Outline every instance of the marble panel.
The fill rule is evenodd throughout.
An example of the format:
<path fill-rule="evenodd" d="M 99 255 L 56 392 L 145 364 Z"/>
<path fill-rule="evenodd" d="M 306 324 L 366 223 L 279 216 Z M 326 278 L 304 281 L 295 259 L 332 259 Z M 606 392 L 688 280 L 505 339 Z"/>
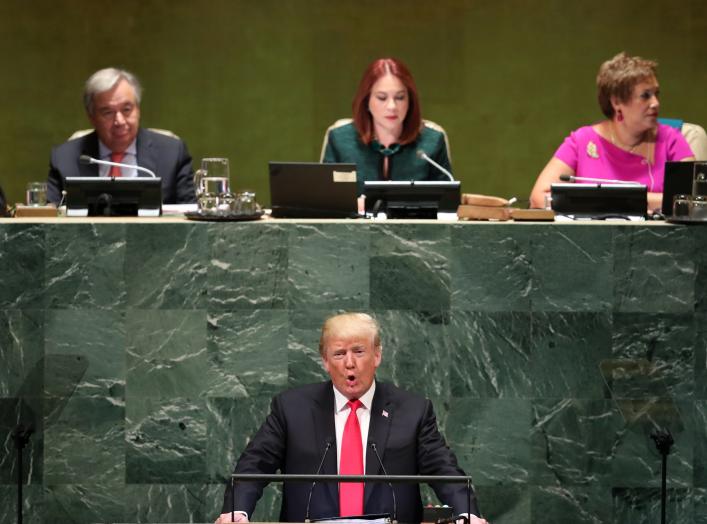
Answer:
<path fill-rule="evenodd" d="M 270 484 L 264 489 L 263 494 L 251 518 L 251 522 L 280 522 L 281 488 L 279 484 Z M 210 484 L 207 489 L 207 495 L 206 514 L 208 517 L 206 522 L 213 522 L 219 515 L 222 510 L 224 499 L 224 493 L 225 485 L 216 485 Z"/>
<path fill-rule="evenodd" d="M 590 313 L 537 313 L 532 315 L 531 324 L 531 350 L 530 373 L 533 392 L 532 396 L 539 398 L 566 398 L 601 399 L 605 397 L 605 386 L 600 369 L 600 363 L 611 356 L 611 319 L 609 313 Z"/>
<path fill-rule="evenodd" d="M 206 400 L 181 397 L 174 397 L 167 399 L 158 399 L 146 397 L 135 401 L 128 401 L 126 405 L 126 419 L 125 478 L 127 483 L 143 484 L 160 483 L 197 483 L 206 482 Z"/>
<path fill-rule="evenodd" d="M 694 403 L 690 401 L 654 400 L 639 399 L 630 404 L 624 401 L 617 401 L 616 404 L 623 421 L 621 430 L 617 433 L 614 445 L 614 457 L 611 465 L 613 485 L 629 488 L 636 487 L 655 487 L 660 485 L 661 475 L 661 458 L 652 436 L 657 426 L 669 429 L 675 442 L 668 459 L 667 477 L 670 487 L 692 487 L 694 478 L 695 449 L 700 449 L 695 440 L 697 434 L 705 432 L 698 428 L 699 420 L 694 408 Z M 670 413 L 670 418 L 666 417 L 664 413 Z"/>
<path fill-rule="evenodd" d="M 206 404 L 206 469 L 208 481 L 225 484 L 229 479 L 238 458 L 257 431 L 264 422 L 269 411 L 271 400 L 271 395 L 263 395 L 258 397 L 240 398 L 209 398 Z"/>
<path fill-rule="evenodd" d="M 574 224 L 556 225 L 550 228 L 539 225 L 534 226 L 534 234 L 531 238 L 529 256 L 532 269 L 533 286 L 530 294 L 532 311 L 610 311 L 613 305 L 613 293 L 614 261 L 612 249 L 613 229 L 598 227 L 578 227 Z"/>
<path fill-rule="evenodd" d="M 108 224 L 94 223 L 73 223 L 71 224 L 45 225 L 46 235 L 44 307 L 48 309 L 120 309 L 126 305 L 125 261 L 126 242 L 125 237 L 125 224 L 113 223 Z"/>
<path fill-rule="evenodd" d="M 700 488 L 707 488 L 707 401 L 696 401 L 694 405 L 695 424 L 694 445 L 694 471 L 693 486 Z M 672 461 L 672 457 L 668 459 Z"/>
<path fill-rule="evenodd" d="M 96 483 L 87 478 L 83 484 L 46 485 L 44 509 L 45 522 L 53 522 L 65 524 L 71 524 L 125 522 L 126 489 L 124 482 L 106 483 Z"/>
<path fill-rule="evenodd" d="M 475 491 L 482 516 L 494 524 L 515 524 L 531 522 L 531 503 L 530 488 L 525 485 L 506 485 L 502 486 L 475 486 Z"/>
<path fill-rule="evenodd" d="M 532 392 L 530 332 L 531 316 L 529 312 L 496 312 L 492 313 L 455 311 L 452 315 L 448 335 L 451 358 L 449 377 L 451 394 L 456 397 L 495 398 L 527 398 Z"/>
<path fill-rule="evenodd" d="M 0 282 L 0 309 L 9 308 L 41 308 L 43 304 L 43 298 L 45 287 L 45 235 L 46 227 L 41 224 L 1 224 L 0 229 Z"/>
<path fill-rule="evenodd" d="M 707 400 L 707 313 L 697 313 L 694 317 L 695 329 L 694 352 L 694 361 L 695 365 L 694 376 L 694 399 Z M 684 378 L 689 380 L 689 376 Z"/>
<path fill-rule="evenodd" d="M 293 387 L 330 379 L 328 375 L 323 368 L 319 349 L 319 343 L 321 328 L 327 317 L 343 311 L 319 310 L 305 308 L 289 311 L 288 353 L 288 368 L 287 387 Z"/>
<path fill-rule="evenodd" d="M 160 523 L 181 522 L 185 523 L 208 522 L 214 521 L 212 508 L 206 506 L 207 496 L 206 498 L 207 484 L 149 484 L 145 485 L 127 484 L 125 489 L 126 499 L 125 517 L 126 522 L 147 523 Z"/>
<path fill-rule="evenodd" d="M 228 312 L 213 311 L 208 317 L 207 342 L 207 360 L 208 366 L 205 383 L 207 396 L 230 397 L 240 397 L 267 394 L 273 394 L 286 386 L 288 375 L 288 337 L 289 325 L 288 312 L 284 310 L 269 310 L 244 310 Z"/>
<path fill-rule="evenodd" d="M 623 430 L 623 423 L 621 417 L 613 403 L 607 400 L 582 400 L 565 398 L 554 400 L 537 399 L 532 401 L 531 442 L 531 469 L 530 482 L 537 486 L 565 488 L 572 486 L 585 487 L 596 485 L 610 486 L 617 442 Z"/>
<path fill-rule="evenodd" d="M 611 489 L 599 483 L 585 486 L 563 485 L 531 486 L 531 513 L 530 522 L 539 523 L 561 523 L 570 522 L 580 524 L 606 524 L 611 522 L 612 510 Z"/>
<path fill-rule="evenodd" d="M 611 521 L 614 524 L 651 524 L 661 521 L 661 501 L 660 488 L 631 488 L 617 487 L 612 490 L 613 508 L 613 517 Z M 669 489 L 667 494 L 666 515 L 666 522 L 695 524 L 691 492 L 687 489 Z"/>
<path fill-rule="evenodd" d="M 531 425 L 531 408 L 530 401 L 521 399 L 485 399 L 457 398 L 451 400 L 445 427 L 445 433 L 450 446 L 454 451 L 463 469 L 473 477 L 475 486 L 519 486 L 529 482 L 531 465 L 531 443 L 529 433 Z"/>
<path fill-rule="evenodd" d="M 693 509 L 692 522 L 694 524 L 707 524 L 707 489 L 693 489 L 692 492 Z"/>
<path fill-rule="evenodd" d="M 413 391 L 432 399 L 440 416 L 442 406 L 439 401 L 449 399 L 449 369 L 451 365 L 447 335 L 449 323 L 449 314 L 445 311 L 435 311 L 387 310 L 372 312 L 380 326 L 382 349 L 382 360 L 376 376 L 382 380 L 394 383 L 402 388 Z"/>
<path fill-rule="evenodd" d="M 371 224 L 370 271 L 370 307 L 374 310 L 396 309 L 430 311 L 445 311 L 450 308 L 451 296 L 451 285 L 450 264 L 451 250 L 450 229 L 440 228 L 432 224 Z"/>
<path fill-rule="evenodd" d="M 39 396 L 43 390 L 44 366 L 44 311 L 38 310 L 0 309 L 0 397 Z"/>
<path fill-rule="evenodd" d="M 22 489 L 23 507 L 22 514 L 23 520 L 23 524 L 42 524 L 47 521 L 45 519 L 46 514 L 44 502 L 44 487 L 40 485 L 25 485 Z M 0 485 L 0 524 L 15 524 L 18 522 L 17 511 L 17 486 Z"/>
<path fill-rule="evenodd" d="M 502 224 L 488 224 L 488 227 L 469 227 L 465 225 L 456 225 L 451 230 L 452 256 L 450 266 L 452 278 L 451 307 L 455 310 L 482 311 L 510 311 L 517 312 L 530 310 L 533 273 L 530 256 L 531 241 L 537 236 L 533 228 Z"/>
<path fill-rule="evenodd" d="M 685 314 L 670 314 L 618 313 L 613 316 L 612 358 L 602 365 L 608 369 L 613 367 L 617 369 L 606 377 L 611 377 L 610 389 L 615 398 L 643 398 L 651 396 L 658 396 L 666 398 L 693 398 L 695 386 L 695 352 L 699 345 L 704 346 L 705 342 L 699 338 L 696 329 L 695 316 Z"/>
<path fill-rule="evenodd" d="M 695 298 L 696 264 L 695 260 L 694 243 L 687 228 L 679 227 L 626 227 L 615 227 L 614 242 L 614 300 L 614 310 L 620 312 L 644 312 L 689 313 L 694 312 Z"/>
<path fill-rule="evenodd" d="M 293 309 L 305 308 L 358 310 L 367 308 L 369 304 L 369 228 L 356 224 L 300 224 L 293 229 L 289 238 L 288 277 L 289 288 L 288 295 L 288 308 Z"/>
<path fill-rule="evenodd" d="M 127 315 L 127 374 L 126 378 L 127 396 L 136 399 L 146 397 L 163 398 L 203 396 L 210 385 L 204 380 L 209 368 L 207 349 L 207 331 L 206 312 L 202 310 L 128 310 Z"/>
<path fill-rule="evenodd" d="M 44 374 L 45 394 L 57 402 L 63 402 L 71 396 L 102 398 L 110 398 L 117 402 L 123 402 L 125 391 L 125 376 L 126 324 L 124 312 L 111 310 L 60 309 L 47 311 L 45 323 L 45 345 L 46 357 L 44 365 Z"/>
<path fill-rule="evenodd" d="M 54 419 L 45 421 L 44 439 L 44 483 L 54 485 L 83 483 L 89 478 L 97 484 L 113 483 L 118 484 L 124 482 L 125 474 L 124 452 L 125 448 L 125 406 L 122 400 L 107 398 L 84 398 L 77 396 L 70 399 L 60 413 Z"/>
<path fill-rule="evenodd" d="M 230 223 L 232 227 L 224 228 L 222 224 L 215 223 L 208 226 L 208 242 L 210 253 L 207 269 L 208 302 L 210 310 L 261 309 L 285 309 L 287 305 L 288 239 L 292 228 L 282 224 L 270 223 Z"/>
<path fill-rule="evenodd" d="M 207 226 L 203 224 L 190 224 L 129 224 L 126 231 L 127 243 L 125 258 L 125 271 L 129 276 L 126 280 L 127 306 L 139 309 L 201 309 L 207 306 L 207 269 L 210 256 L 208 243 Z"/>
<path fill-rule="evenodd" d="M 707 313 L 707 230 L 701 227 L 699 228 L 690 228 L 694 244 L 694 258 L 696 267 L 695 290 L 695 311 L 703 313 Z"/>
<path fill-rule="evenodd" d="M 23 483 L 41 484 L 43 480 L 44 462 L 43 463 L 44 446 L 42 414 L 42 398 L 0 398 L 0 485 L 17 483 L 19 465 L 16 445 L 13 436 L 17 427 L 33 429 L 29 439 L 22 451 L 22 475 Z"/>

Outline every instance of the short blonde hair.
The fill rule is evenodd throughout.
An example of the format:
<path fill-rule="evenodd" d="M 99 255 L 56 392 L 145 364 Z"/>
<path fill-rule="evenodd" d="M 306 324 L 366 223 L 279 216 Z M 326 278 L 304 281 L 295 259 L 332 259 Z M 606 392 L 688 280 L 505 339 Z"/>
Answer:
<path fill-rule="evenodd" d="M 364 313 L 360 313 L 352 312 L 333 315 L 327 318 L 322 327 L 319 345 L 319 350 L 321 357 L 325 356 L 326 341 L 333 336 L 345 338 L 345 337 L 362 336 L 369 332 L 373 340 L 374 349 L 381 351 L 380 328 L 378 323 L 371 315 Z"/>
<path fill-rule="evenodd" d="M 636 85 L 642 81 L 656 76 L 657 62 L 636 56 L 628 56 L 625 52 L 621 52 L 601 65 L 596 78 L 598 102 L 603 114 L 608 118 L 613 118 L 615 112 L 611 98 L 615 97 L 622 102 L 628 102 Z"/>

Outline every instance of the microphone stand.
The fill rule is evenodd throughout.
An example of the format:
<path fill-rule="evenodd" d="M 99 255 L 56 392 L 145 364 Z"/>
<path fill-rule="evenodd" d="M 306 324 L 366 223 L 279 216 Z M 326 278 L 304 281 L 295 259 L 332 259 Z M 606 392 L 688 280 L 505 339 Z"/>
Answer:
<path fill-rule="evenodd" d="M 655 429 L 650 433 L 650 438 L 654 440 L 656 447 L 661 455 L 662 462 L 661 469 L 661 524 L 666 524 L 667 488 L 667 458 L 674 443 L 674 440 L 669 430 L 665 429 Z"/>
<path fill-rule="evenodd" d="M 34 431 L 31 426 L 26 427 L 22 424 L 19 424 L 13 429 L 12 436 L 17 453 L 17 524 L 22 524 L 23 520 L 23 498 L 22 494 L 23 476 L 23 472 L 22 455 L 24 447 L 28 444 L 30 436 Z"/>

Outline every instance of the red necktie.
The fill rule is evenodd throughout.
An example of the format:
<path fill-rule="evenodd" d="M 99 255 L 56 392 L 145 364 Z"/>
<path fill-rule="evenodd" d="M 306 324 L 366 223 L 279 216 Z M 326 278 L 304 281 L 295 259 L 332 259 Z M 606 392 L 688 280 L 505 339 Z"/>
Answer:
<path fill-rule="evenodd" d="M 360 425 L 355 411 L 363 405 L 359 399 L 349 401 L 350 410 L 343 433 L 339 471 L 341 475 L 362 475 L 364 471 L 363 462 L 363 452 Z M 339 483 L 340 516 L 357 516 L 363 514 L 364 483 Z"/>
<path fill-rule="evenodd" d="M 124 159 L 125 153 L 124 152 L 120 153 L 113 152 L 111 155 L 111 161 L 119 163 Z M 112 177 L 118 177 L 122 176 L 121 168 L 117 166 L 111 166 L 109 175 Z"/>

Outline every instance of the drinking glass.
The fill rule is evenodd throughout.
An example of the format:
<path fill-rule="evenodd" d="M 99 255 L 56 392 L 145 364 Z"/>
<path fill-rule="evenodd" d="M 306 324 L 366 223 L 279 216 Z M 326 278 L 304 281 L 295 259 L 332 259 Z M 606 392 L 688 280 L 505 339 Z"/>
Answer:
<path fill-rule="evenodd" d="M 703 162 L 695 161 L 693 167 L 693 179 L 692 196 L 707 196 L 707 162 Z"/>
<path fill-rule="evenodd" d="M 200 169 L 196 171 L 194 179 L 199 208 L 207 209 L 213 207 L 212 198 L 218 199 L 230 194 L 230 186 L 229 163 L 228 158 L 218 158 L 214 157 L 202 159 Z"/>
<path fill-rule="evenodd" d="M 29 182 L 26 187 L 26 205 L 36 207 L 45 206 L 47 203 L 47 186 L 46 182 Z"/>

